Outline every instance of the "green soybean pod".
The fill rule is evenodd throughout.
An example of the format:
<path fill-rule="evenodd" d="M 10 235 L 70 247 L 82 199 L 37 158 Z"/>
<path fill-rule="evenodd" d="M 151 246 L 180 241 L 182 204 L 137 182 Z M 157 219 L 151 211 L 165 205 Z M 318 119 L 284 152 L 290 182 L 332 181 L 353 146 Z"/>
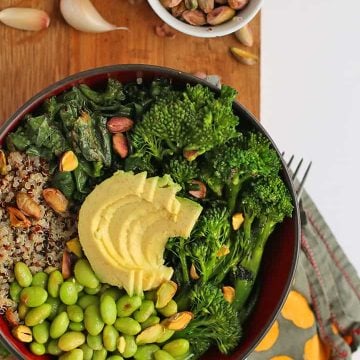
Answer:
<path fill-rule="evenodd" d="M 45 344 L 48 340 L 49 338 L 49 334 L 50 324 L 46 321 L 43 322 L 43 323 L 36 325 L 32 328 L 33 337 L 36 342 L 41 344 Z"/>
<path fill-rule="evenodd" d="M 74 304 L 75 305 L 71 305 L 67 306 L 67 311 L 69 319 L 74 322 L 79 322 L 83 321 L 84 317 L 84 313 L 82 308 L 78 305 Z"/>
<path fill-rule="evenodd" d="M 17 303 L 19 303 L 20 299 L 20 294 L 23 288 L 19 285 L 17 281 L 15 281 L 10 284 L 9 292 L 11 299 Z"/>
<path fill-rule="evenodd" d="M 117 316 L 117 310 L 116 303 L 113 297 L 109 295 L 103 296 L 100 302 L 100 310 L 101 316 L 105 324 L 109 325 L 113 325 L 115 323 Z"/>
<path fill-rule="evenodd" d="M 189 341 L 186 339 L 179 338 L 171 341 L 164 345 L 162 349 L 166 351 L 171 355 L 174 357 L 179 357 L 184 355 L 189 352 L 190 346 Z"/>
<path fill-rule="evenodd" d="M 88 261 L 84 259 L 79 259 L 76 263 L 74 268 L 74 272 L 76 280 L 82 285 L 85 287 L 89 288 L 94 289 L 98 287 L 100 283 L 98 279 L 92 269 Z"/>
<path fill-rule="evenodd" d="M 108 356 L 107 360 L 124 360 L 124 358 L 122 356 L 118 355 L 113 355 L 109 357 Z"/>
<path fill-rule="evenodd" d="M 151 360 L 153 359 L 153 355 L 156 351 L 160 350 L 159 346 L 158 346 L 154 344 L 148 344 L 150 345 L 146 345 L 138 346 L 136 353 L 134 355 L 134 359 L 137 360 Z"/>
<path fill-rule="evenodd" d="M 14 271 L 15 277 L 18 283 L 21 287 L 27 287 L 31 285 L 32 279 L 32 275 L 30 270 L 27 265 L 23 262 L 17 262 L 14 267 Z"/>
<path fill-rule="evenodd" d="M 55 317 L 57 315 L 60 304 L 60 299 L 58 298 L 54 298 L 50 296 L 49 295 L 46 301 L 47 304 L 51 305 L 51 309 L 52 308 L 50 316 L 48 318 L 49 320 L 53 320 Z"/>
<path fill-rule="evenodd" d="M 81 345 L 80 348 L 83 352 L 83 360 L 92 360 L 94 350 L 91 348 L 85 343 Z"/>
<path fill-rule="evenodd" d="M 58 347 L 63 351 L 70 351 L 77 348 L 78 347 L 85 343 L 85 335 L 81 332 L 69 331 L 71 332 L 67 332 L 60 337 L 58 341 Z"/>
<path fill-rule="evenodd" d="M 41 287 L 45 289 L 47 288 L 47 284 L 49 275 L 46 273 L 42 271 L 33 275 L 31 286 L 37 286 Z"/>
<path fill-rule="evenodd" d="M 110 287 L 105 290 L 104 291 L 101 296 L 100 301 L 102 301 L 105 296 L 111 296 L 115 301 L 116 302 L 120 297 L 124 293 L 118 288 L 114 287 Z"/>
<path fill-rule="evenodd" d="M 117 318 L 114 324 L 114 327 L 120 332 L 127 335 L 134 335 L 138 334 L 141 330 L 141 326 L 137 321 L 132 318 L 128 317 L 123 317 L 121 318 Z"/>
<path fill-rule="evenodd" d="M 51 355 L 57 356 L 61 354 L 62 352 L 62 350 L 58 347 L 57 342 L 57 340 L 53 339 L 49 341 L 47 345 L 47 353 L 49 353 Z"/>
<path fill-rule="evenodd" d="M 84 287 L 84 292 L 90 295 L 95 295 L 100 293 L 102 287 L 100 283 L 96 288 L 92 288 Z"/>
<path fill-rule="evenodd" d="M 107 350 L 103 348 L 104 349 L 98 350 L 96 350 L 94 351 L 92 360 L 106 360 L 107 358 Z"/>
<path fill-rule="evenodd" d="M 81 331 L 85 330 L 85 327 L 83 322 L 70 322 L 69 327 L 70 330 L 77 331 Z"/>
<path fill-rule="evenodd" d="M 95 336 L 90 334 L 87 334 L 87 337 L 86 342 L 89 347 L 94 350 L 101 350 L 103 347 L 102 337 L 100 334 Z"/>
<path fill-rule="evenodd" d="M 60 271 L 58 270 L 54 270 L 56 271 L 52 271 L 49 276 L 48 283 L 47 287 L 49 295 L 55 298 L 57 298 L 59 295 L 60 287 L 61 285 L 64 281 L 63 277 Z"/>
<path fill-rule="evenodd" d="M 36 286 L 32 286 L 25 288 L 21 291 L 20 296 L 20 301 L 29 307 L 37 307 L 43 304 L 47 300 L 48 294 L 44 288 Z"/>
<path fill-rule="evenodd" d="M 103 329 L 105 324 L 104 323 L 101 317 L 100 311 L 98 306 L 96 305 L 90 305 L 85 309 L 84 316 L 84 321 L 85 329 L 92 335 L 96 335 L 100 334 Z"/>
<path fill-rule="evenodd" d="M 36 308 L 33 308 L 28 311 L 25 317 L 25 325 L 31 327 L 41 323 L 51 314 L 51 305 L 45 303 Z"/>
<path fill-rule="evenodd" d="M 127 317 L 129 316 L 141 306 L 142 301 L 140 297 L 136 295 L 135 295 L 131 297 L 129 295 L 125 295 L 121 297 L 120 297 L 118 301 L 117 302 L 117 315 L 120 317 Z"/>
<path fill-rule="evenodd" d="M 174 301 L 176 300 L 171 299 L 167 305 L 165 307 L 156 309 L 158 312 L 165 317 L 169 317 L 177 313 L 178 311 L 178 307 L 176 302 Z"/>
<path fill-rule="evenodd" d="M 103 335 L 103 342 L 105 349 L 111 352 L 115 351 L 117 347 L 117 341 L 119 337 L 119 334 L 115 327 L 111 325 L 105 325 L 102 335 Z"/>
<path fill-rule="evenodd" d="M 67 331 L 69 324 L 69 320 L 68 315 L 66 312 L 62 312 L 55 317 L 50 326 L 50 337 L 54 339 L 56 339 L 60 337 Z"/>
<path fill-rule="evenodd" d="M 59 360 L 82 360 L 84 359 L 83 354 L 83 350 L 81 349 L 74 349 L 68 352 L 67 352 L 59 357 Z"/>
<path fill-rule="evenodd" d="M 159 323 L 160 323 L 160 317 L 153 315 L 152 315 L 145 321 L 141 323 L 141 329 L 143 330 L 150 326 L 155 325 Z"/>
<path fill-rule="evenodd" d="M 122 335 L 124 336 L 119 337 L 118 341 L 117 348 L 121 355 L 125 358 L 129 358 L 133 357 L 137 350 L 137 346 L 136 341 L 134 336 L 126 335 Z"/>
<path fill-rule="evenodd" d="M 145 321 L 151 316 L 155 309 L 155 307 L 154 303 L 150 300 L 144 300 L 138 310 L 134 312 L 133 316 L 135 320 L 141 323 Z"/>
<path fill-rule="evenodd" d="M 94 295 L 85 294 L 79 298 L 77 304 L 84 310 L 90 305 L 98 305 L 99 303 L 99 297 L 98 297 Z"/>
<path fill-rule="evenodd" d="M 33 354 L 38 355 L 44 355 L 46 353 L 46 349 L 44 344 L 41 344 L 36 342 L 32 342 L 31 344 L 30 342 L 30 350 Z"/>
<path fill-rule="evenodd" d="M 67 305 L 71 305 L 76 304 L 76 303 L 78 299 L 78 295 L 75 284 L 71 282 L 65 281 L 65 282 L 61 284 L 59 294 L 60 298 L 63 303 Z"/>

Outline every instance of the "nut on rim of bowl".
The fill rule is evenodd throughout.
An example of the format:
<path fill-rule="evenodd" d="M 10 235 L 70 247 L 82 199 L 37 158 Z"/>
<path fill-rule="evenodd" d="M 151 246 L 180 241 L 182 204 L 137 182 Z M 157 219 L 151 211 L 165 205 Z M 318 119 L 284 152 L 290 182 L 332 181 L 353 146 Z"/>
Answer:
<path fill-rule="evenodd" d="M 152 9 L 158 16 L 163 21 L 173 28 L 183 33 L 196 37 L 211 38 L 224 36 L 233 33 L 243 27 L 253 19 L 262 6 L 263 0 L 250 0 L 248 4 L 242 9 L 236 12 L 235 16 L 230 20 L 219 25 L 212 26 L 210 25 L 206 25 L 200 26 L 192 25 L 180 20 L 171 14 L 171 12 L 163 6 L 160 0 L 147 0 Z"/>

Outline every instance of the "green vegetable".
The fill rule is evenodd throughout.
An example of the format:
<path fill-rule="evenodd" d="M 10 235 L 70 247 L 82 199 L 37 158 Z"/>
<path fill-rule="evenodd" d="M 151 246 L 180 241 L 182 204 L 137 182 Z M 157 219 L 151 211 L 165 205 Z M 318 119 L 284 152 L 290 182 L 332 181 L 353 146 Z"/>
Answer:
<path fill-rule="evenodd" d="M 14 270 L 15 277 L 18 283 L 21 287 L 27 287 L 31 285 L 32 279 L 32 275 L 29 268 L 28 267 L 25 263 L 21 262 L 17 262 L 15 265 Z"/>
<path fill-rule="evenodd" d="M 115 320 L 114 326 L 117 330 L 124 334 L 129 335 L 135 335 L 139 333 L 142 329 L 141 326 L 138 321 L 135 320 L 129 317 L 122 317 Z"/>
<path fill-rule="evenodd" d="M 82 345 L 85 341 L 85 335 L 81 332 L 70 331 L 62 335 L 59 340 L 58 343 L 59 348 L 63 351 L 70 351 Z"/>
<path fill-rule="evenodd" d="M 41 344 L 36 342 L 32 342 L 31 344 L 30 342 L 30 349 L 33 354 L 37 355 L 41 355 L 45 354 L 46 350 L 46 349 L 44 345 L 45 344 Z"/>
<path fill-rule="evenodd" d="M 142 301 L 140 297 L 135 295 L 135 296 L 130 297 L 129 295 L 123 295 L 117 302 L 117 313 L 118 317 L 127 317 L 129 316 L 141 306 Z"/>
<path fill-rule="evenodd" d="M 32 330 L 33 337 L 36 342 L 41 344 L 45 344 L 48 340 L 49 338 L 49 334 L 50 324 L 46 321 L 44 321 L 44 322 L 33 327 Z"/>
<path fill-rule="evenodd" d="M 50 326 L 50 334 L 51 338 L 56 339 L 60 337 L 67 331 L 69 324 L 69 318 L 67 313 L 65 312 L 61 312 L 55 317 Z"/>
<path fill-rule="evenodd" d="M 75 278 L 79 283 L 85 287 L 87 287 L 93 289 L 97 288 L 100 284 L 98 279 L 92 269 L 88 261 L 84 259 L 79 259 L 76 263 L 74 269 Z"/>
<path fill-rule="evenodd" d="M 21 291 L 20 296 L 20 301 L 27 305 L 29 307 L 37 307 L 44 303 L 47 299 L 48 295 L 46 291 L 46 290 L 41 287 L 35 286 L 31 286 L 26 288 L 25 288 Z"/>
<path fill-rule="evenodd" d="M 72 305 L 76 303 L 78 299 L 78 295 L 76 287 L 74 283 L 70 281 L 65 281 L 65 282 L 61 284 L 59 294 L 61 300 L 64 304 L 68 305 Z"/>
<path fill-rule="evenodd" d="M 40 324 L 46 319 L 50 316 L 52 310 L 51 305 L 44 303 L 46 304 L 43 304 L 38 307 L 30 309 L 26 314 L 25 319 L 25 325 L 31 327 Z"/>

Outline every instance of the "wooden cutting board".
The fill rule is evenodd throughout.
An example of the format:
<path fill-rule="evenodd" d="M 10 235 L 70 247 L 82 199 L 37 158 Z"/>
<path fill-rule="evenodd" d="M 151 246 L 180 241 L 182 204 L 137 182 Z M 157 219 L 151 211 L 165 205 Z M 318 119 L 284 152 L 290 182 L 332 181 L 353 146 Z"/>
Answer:
<path fill-rule="evenodd" d="M 248 66 L 238 63 L 229 53 L 229 46 L 241 46 L 233 35 L 212 39 L 195 38 L 177 32 L 174 39 L 160 37 L 155 34 L 154 27 L 163 23 L 153 12 L 145 0 L 140 5 L 130 5 L 127 0 L 93 0 L 94 4 L 102 15 L 111 23 L 128 27 L 130 31 L 117 31 L 100 34 L 91 34 L 78 32 L 66 24 L 60 14 L 58 1 L 40 0 L 1 0 L 0 10 L 11 6 L 40 8 L 48 12 L 51 18 L 51 23 L 48 29 L 38 32 L 20 31 L 0 24 L 0 124 L 6 120 L 21 104 L 46 86 L 69 75 L 85 69 L 111 64 L 140 63 L 166 66 L 188 72 L 200 71 L 221 76 L 222 83 L 230 85 L 237 89 L 239 93 L 238 100 L 259 118 L 260 106 L 260 74 L 259 65 Z M 260 49 L 260 16 L 258 15 L 250 25 L 254 33 L 255 43 L 251 51 L 259 56 Z"/>

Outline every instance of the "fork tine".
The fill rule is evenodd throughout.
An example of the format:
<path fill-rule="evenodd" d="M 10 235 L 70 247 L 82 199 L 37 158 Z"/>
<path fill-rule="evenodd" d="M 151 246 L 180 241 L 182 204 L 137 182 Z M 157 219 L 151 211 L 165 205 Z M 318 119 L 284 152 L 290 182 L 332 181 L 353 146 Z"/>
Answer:
<path fill-rule="evenodd" d="M 303 161 L 303 157 L 299 162 L 292 176 L 292 180 L 296 180 L 295 179 L 299 171 Z"/>
<path fill-rule="evenodd" d="M 311 161 L 306 169 L 306 170 L 300 183 L 298 188 L 296 192 L 298 197 L 299 198 L 300 198 L 302 191 L 304 187 L 305 182 L 308 175 L 311 167 L 312 165 L 312 161 Z"/>
<path fill-rule="evenodd" d="M 294 155 L 292 155 L 288 161 L 287 163 L 287 167 L 290 168 L 290 164 L 291 166 L 293 159 L 294 161 Z"/>

